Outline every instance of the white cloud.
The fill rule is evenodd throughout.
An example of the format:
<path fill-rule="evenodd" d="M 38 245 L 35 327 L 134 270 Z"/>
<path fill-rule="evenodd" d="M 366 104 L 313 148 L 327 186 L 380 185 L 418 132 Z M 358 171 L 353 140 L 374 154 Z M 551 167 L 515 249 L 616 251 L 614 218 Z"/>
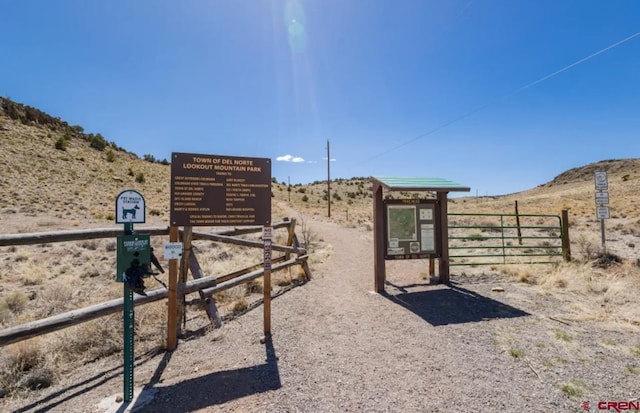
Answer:
<path fill-rule="evenodd" d="M 330 162 L 335 162 L 337 161 L 336 158 L 332 158 L 331 157 Z M 327 157 L 323 157 L 322 159 L 326 161 L 327 159 Z"/>
<path fill-rule="evenodd" d="M 305 162 L 303 161 L 305 160 L 301 157 L 293 156 L 289 154 L 285 154 L 287 155 L 280 156 L 276 158 L 276 161 L 299 163 Z"/>

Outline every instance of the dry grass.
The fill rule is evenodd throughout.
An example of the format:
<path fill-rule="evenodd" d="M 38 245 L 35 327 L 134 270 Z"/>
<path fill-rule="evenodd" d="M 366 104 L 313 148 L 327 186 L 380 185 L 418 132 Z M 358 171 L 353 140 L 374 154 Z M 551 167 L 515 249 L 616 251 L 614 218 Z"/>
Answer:
<path fill-rule="evenodd" d="M 564 263 L 551 267 L 549 271 L 541 267 L 529 266 L 508 266 L 501 269 L 503 273 L 507 275 L 513 280 L 530 284 L 536 287 L 540 294 L 552 295 L 568 305 L 567 312 L 564 318 L 580 321 L 593 320 L 610 322 L 640 327 L 640 308 L 634 305 L 637 299 L 637 293 L 640 288 L 640 269 L 632 262 L 628 261 L 624 264 L 605 269 L 595 268 L 591 262 L 580 262 Z"/>
<path fill-rule="evenodd" d="M 37 338 L 35 338 L 7 347 L 0 358 L 0 362 L 4 368 L 0 372 L 0 386 L 8 391 L 15 392 L 23 390 L 33 390 L 48 387 L 53 383 L 54 377 L 53 371 L 49 366 L 46 355 Z"/>

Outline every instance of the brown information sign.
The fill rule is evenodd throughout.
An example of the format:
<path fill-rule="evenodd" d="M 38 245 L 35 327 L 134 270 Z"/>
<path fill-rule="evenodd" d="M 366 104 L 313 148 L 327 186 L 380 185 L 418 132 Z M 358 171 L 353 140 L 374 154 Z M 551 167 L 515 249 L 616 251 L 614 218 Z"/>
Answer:
<path fill-rule="evenodd" d="M 255 158 L 179 153 L 173 153 L 171 163 L 171 193 L 170 220 L 172 226 L 224 226 L 247 225 L 271 225 L 271 161 L 267 158 Z"/>

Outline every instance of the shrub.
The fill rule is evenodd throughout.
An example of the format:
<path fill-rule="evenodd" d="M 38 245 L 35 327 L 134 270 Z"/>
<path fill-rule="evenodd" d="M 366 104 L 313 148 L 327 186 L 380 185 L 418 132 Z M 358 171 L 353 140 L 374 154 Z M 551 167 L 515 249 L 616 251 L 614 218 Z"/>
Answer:
<path fill-rule="evenodd" d="M 142 159 L 148 162 L 154 163 L 156 162 L 156 158 L 153 155 L 149 154 L 144 154 Z"/>
<path fill-rule="evenodd" d="M 100 151 L 102 151 L 106 148 L 107 144 L 107 142 L 104 137 L 100 134 L 95 134 L 97 135 L 91 135 L 90 140 L 90 147 L 91 147 Z"/>
<path fill-rule="evenodd" d="M 562 330 L 555 330 L 555 335 L 557 339 L 567 342 L 571 342 L 572 341 L 572 337 L 566 332 Z"/>
<path fill-rule="evenodd" d="M 569 396 L 576 397 L 581 397 L 584 393 L 585 385 L 582 381 L 573 379 L 569 382 L 561 387 L 562 391 Z"/>
<path fill-rule="evenodd" d="M 471 232 L 467 237 L 468 240 L 477 241 L 482 241 L 486 239 L 480 232 Z"/>
<path fill-rule="evenodd" d="M 30 340 L 25 342 L 16 344 L 7 349 L 2 360 L 2 368 L 0 368 L 0 382 L 5 390 L 11 392 L 21 389 L 29 389 L 33 390 L 48 387 L 53 383 L 53 374 L 51 370 L 45 366 L 45 356 L 37 342 L 38 341 Z"/>
<path fill-rule="evenodd" d="M 107 162 L 114 162 L 115 158 L 115 154 L 112 150 L 108 150 L 106 154 L 106 158 Z"/>
<path fill-rule="evenodd" d="M 292 284 L 293 282 L 293 280 L 287 275 L 283 278 L 278 278 L 275 283 L 276 283 L 277 286 L 281 287 L 285 287 Z"/>
<path fill-rule="evenodd" d="M 135 174 L 133 170 L 131 169 L 133 168 L 128 168 L 128 175 L 130 176 L 134 176 Z"/>
<path fill-rule="evenodd" d="M 309 198 L 307 195 L 305 195 L 302 197 L 302 201 L 304 202 L 308 202 Z"/>
<path fill-rule="evenodd" d="M 60 137 L 56 140 L 55 145 L 55 149 L 63 151 L 65 151 L 67 147 L 67 141 L 63 138 L 65 137 Z"/>
<path fill-rule="evenodd" d="M 21 291 L 14 291 L 6 294 L 3 298 L 2 303 L 0 303 L 0 306 L 6 306 L 11 312 L 15 313 L 19 313 L 24 309 L 25 305 L 28 300 L 27 296 Z"/>
<path fill-rule="evenodd" d="M 262 294 L 264 291 L 262 282 L 261 282 L 257 280 L 252 280 L 247 283 L 246 284 L 246 294 Z"/>
<path fill-rule="evenodd" d="M 145 182 L 145 178 L 143 173 L 141 172 L 140 172 L 136 175 L 135 180 L 138 183 L 143 183 Z"/>
<path fill-rule="evenodd" d="M 232 312 L 235 314 L 241 314 L 247 311 L 248 307 L 248 303 L 245 298 L 240 298 L 233 304 L 232 308 Z"/>
<path fill-rule="evenodd" d="M 151 209 L 149 212 L 150 215 L 153 216 L 160 216 L 161 214 L 160 210 L 156 209 Z"/>
<path fill-rule="evenodd" d="M 513 348 L 509 350 L 509 354 L 514 358 L 524 358 L 525 354 L 525 353 L 523 350 L 515 348 Z"/>

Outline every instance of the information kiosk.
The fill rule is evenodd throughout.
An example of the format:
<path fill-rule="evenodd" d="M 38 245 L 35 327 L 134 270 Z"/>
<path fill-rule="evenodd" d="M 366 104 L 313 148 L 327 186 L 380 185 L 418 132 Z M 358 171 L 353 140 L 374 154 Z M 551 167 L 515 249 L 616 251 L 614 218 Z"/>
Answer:
<path fill-rule="evenodd" d="M 447 214 L 447 194 L 454 191 L 469 192 L 470 188 L 451 181 L 439 178 L 399 177 L 372 177 L 374 225 L 374 283 L 376 292 L 383 292 L 386 279 L 386 267 L 385 260 L 438 258 L 439 262 L 439 283 L 449 283 L 448 227 Z M 384 191 L 426 192 L 435 192 L 435 199 L 384 199 Z"/>

